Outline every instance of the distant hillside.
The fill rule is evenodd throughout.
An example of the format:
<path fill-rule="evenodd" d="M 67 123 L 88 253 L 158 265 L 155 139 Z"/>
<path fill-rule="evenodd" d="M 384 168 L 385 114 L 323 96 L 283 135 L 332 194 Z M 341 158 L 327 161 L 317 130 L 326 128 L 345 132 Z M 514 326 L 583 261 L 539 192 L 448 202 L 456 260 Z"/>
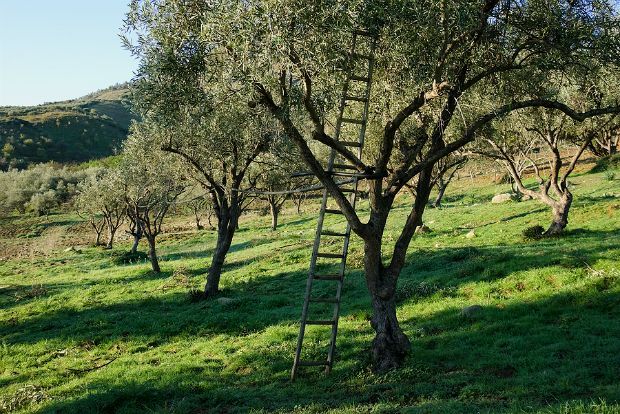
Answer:
<path fill-rule="evenodd" d="M 128 92 L 127 84 L 115 86 L 74 100 L 52 103 L 31 107 L 0 107 L 0 170 L 11 168 L 24 168 L 33 163 L 52 161 L 61 162 L 81 162 L 108 156 L 120 148 L 122 141 L 126 138 L 131 121 L 134 117 L 130 111 L 126 100 Z"/>

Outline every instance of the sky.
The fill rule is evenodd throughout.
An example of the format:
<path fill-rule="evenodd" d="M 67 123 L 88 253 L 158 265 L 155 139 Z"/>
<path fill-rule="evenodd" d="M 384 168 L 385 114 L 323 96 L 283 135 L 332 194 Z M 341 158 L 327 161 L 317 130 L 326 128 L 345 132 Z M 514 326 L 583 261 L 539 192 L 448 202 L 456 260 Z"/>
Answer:
<path fill-rule="evenodd" d="M 120 82 L 130 81 L 137 66 L 137 61 L 122 46 L 119 35 L 125 13 L 128 7 L 129 0 L 0 0 L 0 106 L 11 105 L 32 105 L 76 98 Z"/>

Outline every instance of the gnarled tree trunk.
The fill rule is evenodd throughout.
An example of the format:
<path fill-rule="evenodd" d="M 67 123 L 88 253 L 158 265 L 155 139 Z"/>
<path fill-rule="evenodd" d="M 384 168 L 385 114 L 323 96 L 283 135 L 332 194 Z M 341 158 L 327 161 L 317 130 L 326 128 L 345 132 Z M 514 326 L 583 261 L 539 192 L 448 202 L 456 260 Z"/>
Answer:
<path fill-rule="evenodd" d="M 117 229 L 113 226 L 110 226 L 108 230 L 108 240 L 106 244 L 105 249 L 112 249 L 113 247 L 113 243 Z"/>
<path fill-rule="evenodd" d="M 131 248 L 130 251 L 131 254 L 136 254 L 138 248 L 139 242 L 142 237 L 142 228 L 139 222 L 139 220 L 136 224 L 136 230 L 131 233 L 133 237 L 133 243 Z"/>
<path fill-rule="evenodd" d="M 207 280 L 205 287 L 205 297 L 209 297 L 215 295 L 219 292 L 219 284 L 221 277 L 222 271 L 226 256 L 230 248 L 234 235 L 238 227 L 238 222 L 241 210 L 237 205 L 227 211 L 221 211 L 218 215 L 218 235 L 216 245 L 212 259 L 211 266 L 208 271 Z"/>
<path fill-rule="evenodd" d="M 433 208 L 437 208 L 441 207 L 441 202 L 445 194 L 445 192 L 447 188 L 447 183 L 440 179 L 438 187 L 439 190 L 434 202 L 433 203 Z"/>
<path fill-rule="evenodd" d="M 547 236 L 552 236 L 561 234 L 568 225 L 568 219 L 569 213 L 573 198 L 571 193 L 567 190 L 558 202 L 557 200 L 552 206 L 553 218 L 551 224 L 544 234 Z"/>
<path fill-rule="evenodd" d="M 396 315 L 396 305 L 395 301 L 396 279 L 388 274 L 381 261 L 381 240 L 365 240 L 365 247 L 364 266 L 367 285 L 372 299 L 373 314 L 371 320 L 371 325 L 375 332 L 375 337 L 372 342 L 372 354 L 374 370 L 381 373 L 399 367 L 410 350 L 411 345 L 409 340 L 400 327 Z"/>
<path fill-rule="evenodd" d="M 278 222 L 278 218 L 280 211 L 280 207 L 274 203 L 270 201 L 269 204 L 270 204 L 271 222 L 271 230 L 273 231 L 277 230 Z"/>
<path fill-rule="evenodd" d="M 147 239 L 149 246 L 149 256 L 151 263 L 153 272 L 160 273 L 161 271 L 156 251 L 156 246 L 155 237 L 147 237 Z"/>

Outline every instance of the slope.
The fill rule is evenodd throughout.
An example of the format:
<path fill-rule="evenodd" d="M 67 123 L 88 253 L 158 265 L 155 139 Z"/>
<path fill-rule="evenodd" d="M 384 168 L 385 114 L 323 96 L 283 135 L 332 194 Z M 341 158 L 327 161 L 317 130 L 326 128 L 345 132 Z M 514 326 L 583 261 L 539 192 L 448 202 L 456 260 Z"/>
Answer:
<path fill-rule="evenodd" d="M 25 168 L 30 164 L 50 161 L 61 162 L 81 162 L 110 155 L 120 148 L 120 145 L 127 135 L 129 126 L 134 117 L 127 104 L 127 85 L 119 85 L 73 100 L 30 107 L 0 107 L 0 169 L 5 170 L 9 168 Z"/>

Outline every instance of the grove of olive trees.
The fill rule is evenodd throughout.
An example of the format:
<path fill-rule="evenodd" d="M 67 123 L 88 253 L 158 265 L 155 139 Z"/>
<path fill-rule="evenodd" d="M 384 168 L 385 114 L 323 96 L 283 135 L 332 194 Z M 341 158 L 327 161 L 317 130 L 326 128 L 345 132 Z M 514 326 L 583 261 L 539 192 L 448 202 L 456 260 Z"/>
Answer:
<path fill-rule="evenodd" d="M 427 1 L 414 3 L 405 1 L 348 1 L 333 3 L 295 1 L 215 2 L 165 0 L 155 1 L 134 0 L 127 21 L 127 44 L 142 61 L 137 85 L 159 83 L 163 87 L 154 96 L 137 89 L 149 110 L 164 105 L 176 114 L 193 111 L 184 102 L 199 95 L 209 96 L 209 104 L 200 106 L 211 115 L 225 116 L 217 109 L 228 102 L 247 102 L 256 115 L 272 118 L 296 145 L 306 165 L 334 198 L 353 230 L 364 242 L 364 271 L 373 310 L 371 323 L 376 333 L 371 352 L 378 372 L 399 366 L 411 347 L 397 320 L 395 299 L 398 279 L 406 259 L 407 248 L 421 219 L 430 194 L 434 164 L 470 143 L 493 125 L 500 124 L 511 113 L 530 108 L 544 108 L 580 122 L 591 117 L 619 112 L 617 93 L 603 96 L 596 104 L 582 103 L 576 98 L 582 91 L 564 86 L 567 78 L 579 85 L 581 80 L 602 68 L 614 72 L 619 61 L 617 20 L 612 3 L 583 1 Z M 345 70 L 342 50 L 350 32 L 361 27 L 376 33 L 379 39 L 375 70 L 367 155 L 361 159 L 334 138 L 333 125 Z M 331 148 L 363 173 L 378 178 L 369 182 L 370 218 L 363 222 L 315 153 L 318 143 Z M 385 228 L 396 196 L 416 177 L 416 202 L 393 247 L 384 244 Z M 203 130 L 197 121 L 182 124 L 191 136 Z"/>

